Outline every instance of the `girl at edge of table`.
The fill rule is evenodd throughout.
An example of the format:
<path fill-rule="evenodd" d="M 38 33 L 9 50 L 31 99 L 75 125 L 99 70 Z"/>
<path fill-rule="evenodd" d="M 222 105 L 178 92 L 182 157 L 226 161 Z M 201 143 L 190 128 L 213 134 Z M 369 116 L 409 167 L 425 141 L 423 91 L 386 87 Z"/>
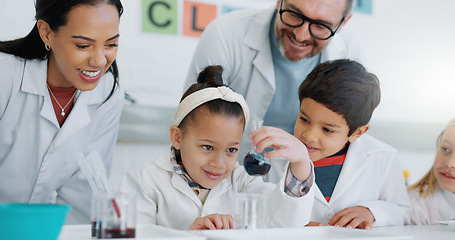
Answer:
<path fill-rule="evenodd" d="M 437 150 L 433 165 L 426 175 L 417 182 L 408 187 L 408 191 L 412 207 L 411 223 L 419 225 L 426 224 L 434 224 L 438 221 L 455 220 L 455 133 L 455 117 L 446 126 L 437 139 Z"/>

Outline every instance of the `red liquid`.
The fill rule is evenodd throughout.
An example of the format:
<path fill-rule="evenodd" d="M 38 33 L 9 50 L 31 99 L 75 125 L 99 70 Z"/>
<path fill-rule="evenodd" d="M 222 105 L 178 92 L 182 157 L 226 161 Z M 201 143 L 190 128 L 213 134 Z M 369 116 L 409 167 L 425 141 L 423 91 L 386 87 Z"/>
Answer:
<path fill-rule="evenodd" d="M 126 230 L 122 231 L 121 232 L 120 228 L 114 228 L 112 229 L 104 229 L 104 234 L 103 238 L 135 238 L 135 228 L 127 228 Z"/>

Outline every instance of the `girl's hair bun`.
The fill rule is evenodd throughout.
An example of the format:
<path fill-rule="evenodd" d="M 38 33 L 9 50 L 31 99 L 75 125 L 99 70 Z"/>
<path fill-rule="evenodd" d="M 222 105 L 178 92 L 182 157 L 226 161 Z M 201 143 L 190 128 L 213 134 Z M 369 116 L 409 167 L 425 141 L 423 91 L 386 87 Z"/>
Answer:
<path fill-rule="evenodd" d="M 222 74 L 223 70 L 222 66 L 218 65 L 215 65 L 211 66 L 207 66 L 204 70 L 200 72 L 197 79 L 197 83 L 202 84 L 206 87 L 214 87 L 223 86 Z"/>
<path fill-rule="evenodd" d="M 181 101 L 187 96 L 192 93 L 205 88 L 212 87 L 217 87 L 224 86 L 222 77 L 223 67 L 219 65 L 210 65 L 212 66 L 207 66 L 204 70 L 200 72 L 197 79 L 197 83 L 195 83 L 189 87 L 185 93 L 183 95 L 180 101 Z"/>

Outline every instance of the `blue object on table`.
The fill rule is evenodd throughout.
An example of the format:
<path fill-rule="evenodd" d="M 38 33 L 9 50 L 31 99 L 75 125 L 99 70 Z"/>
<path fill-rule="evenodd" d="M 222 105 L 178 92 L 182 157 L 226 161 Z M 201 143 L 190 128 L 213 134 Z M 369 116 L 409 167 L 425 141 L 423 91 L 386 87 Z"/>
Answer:
<path fill-rule="evenodd" d="M 39 240 L 57 240 L 65 220 L 67 214 L 71 208 L 70 206 L 66 205 L 53 204 L 19 203 L 0 203 L 0 239 L 7 239 L 24 240 L 28 239 Z"/>

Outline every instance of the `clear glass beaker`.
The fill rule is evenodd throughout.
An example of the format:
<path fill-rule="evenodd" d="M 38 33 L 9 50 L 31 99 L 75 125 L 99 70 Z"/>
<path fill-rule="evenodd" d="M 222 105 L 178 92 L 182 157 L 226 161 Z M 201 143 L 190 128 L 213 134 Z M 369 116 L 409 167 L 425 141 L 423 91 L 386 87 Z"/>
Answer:
<path fill-rule="evenodd" d="M 234 229 L 256 229 L 265 228 L 264 212 L 266 211 L 266 197 L 264 194 L 256 193 L 235 193 L 234 209 L 235 211 L 233 216 L 234 220 Z"/>
<path fill-rule="evenodd" d="M 248 154 L 245 156 L 243 164 L 246 171 L 249 175 L 255 176 L 266 175 L 269 171 L 271 167 L 270 160 L 269 158 L 265 158 L 264 155 L 264 151 L 263 151 L 259 153 L 256 151 L 256 146 L 253 146 Z M 252 131 L 254 131 L 262 127 L 263 125 L 263 120 L 256 120 L 252 122 Z"/>

